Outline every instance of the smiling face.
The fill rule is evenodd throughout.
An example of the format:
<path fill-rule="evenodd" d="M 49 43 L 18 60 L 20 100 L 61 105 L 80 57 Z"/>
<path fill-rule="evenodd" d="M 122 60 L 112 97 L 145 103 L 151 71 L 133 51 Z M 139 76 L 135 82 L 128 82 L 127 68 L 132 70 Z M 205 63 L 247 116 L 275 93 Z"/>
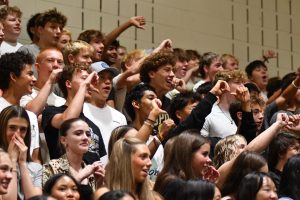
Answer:
<path fill-rule="evenodd" d="M 21 18 L 15 13 L 10 13 L 12 14 L 8 14 L 8 15 L 4 21 L 3 23 L 4 27 L 5 40 L 11 42 L 16 42 L 16 41 L 19 36 L 21 32 Z"/>
<path fill-rule="evenodd" d="M 222 71 L 223 69 L 221 60 L 219 58 L 215 58 L 209 66 L 204 66 L 204 71 L 208 80 L 210 81 L 214 81 L 215 80 L 215 76 L 218 71 Z"/>
<path fill-rule="evenodd" d="M 210 145 L 209 143 L 205 143 L 195 152 L 193 154 L 191 166 L 194 173 L 197 177 L 202 178 L 203 174 L 203 170 L 206 169 L 204 168 L 210 165 L 212 161 L 211 160 L 209 156 L 210 152 Z"/>
<path fill-rule="evenodd" d="M 32 65 L 28 64 L 25 64 L 25 66 L 21 72 L 20 76 L 14 78 L 15 86 L 18 90 L 21 96 L 32 93 L 32 89 L 36 81 L 36 79 L 34 76 L 32 68 Z"/>
<path fill-rule="evenodd" d="M 256 200 L 277 200 L 278 198 L 277 191 L 274 183 L 269 177 L 265 176 L 263 179 L 263 182 L 261 187 L 258 192 L 256 196 Z"/>
<path fill-rule="evenodd" d="M 8 155 L 9 154 L 4 153 L 0 153 L 0 195 L 3 195 L 7 193 L 8 191 L 8 187 L 12 178 L 12 164 L 11 160 Z"/>
<path fill-rule="evenodd" d="M 62 200 L 79 200 L 80 196 L 77 186 L 71 178 L 67 176 L 63 176 L 56 182 L 51 190 L 51 196 L 57 199 Z"/>
<path fill-rule="evenodd" d="M 23 118 L 15 117 L 13 117 L 9 119 L 7 123 L 6 134 L 7 139 L 8 143 L 11 141 L 12 137 L 16 134 L 16 135 L 21 137 L 24 140 L 27 133 L 27 130 L 29 125 L 27 120 Z"/>
<path fill-rule="evenodd" d="M 188 67 L 188 62 L 186 61 L 178 61 L 180 60 L 176 61 L 176 63 L 174 67 L 174 73 L 177 78 L 181 78 L 180 79 L 185 77 Z"/>
<path fill-rule="evenodd" d="M 67 150 L 71 151 L 78 154 L 82 155 L 87 152 L 90 144 L 90 139 L 91 135 L 90 128 L 87 123 L 81 120 L 80 120 L 73 122 L 70 128 L 67 132 L 66 136 L 61 136 L 61 143 L 65 146 L 67 146 Z"/>
<path fill-rule="evenodd" d="M 173 89 L 173 81 L 174 75 L 173 70 L 173 66 L 169 64 L 166 65 L 161 67 L 156 71 L 150 71 L 149 74 L 150 80 L 149 84 L 153 87 L 155 88 L 158 93 L 164 93 L 164 94 Z"/>
<path fill-rule="evenodd" d="M 148 146 L 144 144 L 137 144 L 139 145 L 135 145 L 135 151 L 133 152 L 131 156 L 132 164 L 132 172 L 136 183 L 141 183 L 145 181 L 148 175 L 148 172 L 151 166 L 150 152 Z"/>

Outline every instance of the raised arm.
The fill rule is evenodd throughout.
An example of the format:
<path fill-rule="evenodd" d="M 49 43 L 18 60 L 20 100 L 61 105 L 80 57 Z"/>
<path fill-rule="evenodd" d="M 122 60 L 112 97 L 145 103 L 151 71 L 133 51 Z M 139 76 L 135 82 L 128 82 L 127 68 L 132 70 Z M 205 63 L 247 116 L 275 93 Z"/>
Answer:
<path fill-rule="evenodd" d="M 58 129 L 65 120 L 73 118 L 79 117 L 81 112 L 82 112 L 84 100 L 85 100 L 85 95 L 88 89 L 89 90 L 93 90 L 97 91 L 97 89 L 93 86 L 92 82 L 93 82 L 98 79 L 96 72 L 91 72 L 93 73 L 89 74 L 85 80 L 81 82 L 79 88 L 74 97 L 68 105 L 67 109 L 62 113 L 61 114 L 57 114 L 52 118 L 51 122 L 52 126 Z"/>
<path fill-rule="evenodd" d="M 284 109 L 286 107 L 287 101 L 293 98 L 294 98 L 295 95 L 297 91 L 300 87 L 300 66 L 297 70 L 297 77 L 295 79 L 282 93 L 275 101 L 279 110 L 282 109 Z"/>
<path fill-rule="evenodd" d="M 53 85 L 56 83 L 57 79 L 57 75 L 62 72 L 62 69 L 54 69 L 49 77 L 49 78 L 41 89 L 36 97 L 32 100 L 27 103 L 25 107 L 28 110 L 35 113 L 37 116 L 41 114 L 45 106 L 49 95 L 52 91 Z"/>
<path fill-rule="evenodd" d="M 129 20 L 122 24 L 106 35 L 104 40 L 103 43 L 105 47 L 105 48 L 109 46 L 118 36 L 130 27 L 133 26 L 140 29 L 144 29 L 144 25 L 146 24 L 145 19 L 143 16 L 133 16 L 135 17 L 131 17 Z"/>

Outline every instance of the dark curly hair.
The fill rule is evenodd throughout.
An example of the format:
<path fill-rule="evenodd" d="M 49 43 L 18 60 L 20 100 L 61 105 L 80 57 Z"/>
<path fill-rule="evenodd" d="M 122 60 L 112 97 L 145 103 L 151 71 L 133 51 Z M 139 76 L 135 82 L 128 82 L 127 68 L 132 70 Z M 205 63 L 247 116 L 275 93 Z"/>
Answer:
<path fill-rule="evenodd" d="M 67 22 L 67 17 L 60 12 L 55 8 L 47 11 L 46 11 L 39 16 L 36 20 L 36 26 L 38 26 L 45 27 L 46 23 L 50 22 L 57 23 L 61 25 L 61 28 L 65 27 L 65 26 Z"/>
<path fill-rule="evenodd" d="M 20 52 L 16 52 L 14 53 L 8 53 L 1 56 L 0 61 L 0 88 L 4 91 L 8 89 L 9 88 L 10 78 L 11 73 L 13 73 L 16 77 L 20 76 L 22 71 L 25 67 L 25 65 L 30 64 L 30 65 L 34 64 L 34 61 L 32 55 L 28 53 Z"/>
<path fill-rule="evenodd" d="M 150 81 L 149 72 L 153 71 L 157 71 L 160 68 L 164 66 L 169 64 L 173 66 L 175 65 L 175 57 L 172 52 L 166 51 L 162 51 L 151 55 L 145 59 L 141 65 L 140 72 L 140 80 L 145 83 L 149 83 Z"/>

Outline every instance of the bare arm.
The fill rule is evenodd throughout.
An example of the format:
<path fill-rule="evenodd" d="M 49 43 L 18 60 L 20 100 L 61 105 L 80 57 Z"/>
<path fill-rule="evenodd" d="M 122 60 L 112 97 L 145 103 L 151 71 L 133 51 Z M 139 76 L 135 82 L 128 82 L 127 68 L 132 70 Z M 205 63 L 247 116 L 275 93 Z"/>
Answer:
<path fill-rule="evenodd" d="M 96 72 L 92 72 L 80 85 L 78 90 L 71 102 L 69 103 L 68 107 L 63 113 L 59 114 L 57 114 L 52 118 L 51 123 L 53 127 L 58 128 L 59 128 L 64 121 L 68 119 L 74 118 L 79 116 L 82 111 L 85 98 L 86 91 L 90 88 L 92 84 L 91 83 L 93 79 L 97 79 L 97 75 Z"/>
<path fill-rule="evenodd" d="M 293 82 L 293 83 L 289 85 L 275 101 L 279 109 L 284 109 L 286 107 L 287 101 L 293 98 L 294 98 L 295 95 L 298 89 L 299 87 L 300 89 L 300 77 L 298 74 L 297 76 Z M 297 71 L 297 73 L 300 73 L 300 66 Z"/>
<path fill-rule="evenodd" d="M 54 70 L 53 70 L 49 78 L 41 89 L 36 97 L 32 100 L 26 104 L 25 108 L 30 111 L 35 113 L 37 116 L 41 114 L 44 109 L 45 106 L 49 95 L 52 91 L 53 86 L 56 82 L 57 75 L 63 70 L 61 69 L 56 69 Z"/>
<path fill-rule="evenodd" d="M 134 26 L 137 28 L 144 29 L 145 22 L 145 18 L 142 16 L 134 16 L 136 17 L 131 17 L 129 20 L 122 24 L 118 27 L 116 28 L 108 34 L 106 35 L 104 40 L 103 43 L 105 47 L 105 48 L 109 46 L 120 34 L 129 28 L 129 27 Z"/>

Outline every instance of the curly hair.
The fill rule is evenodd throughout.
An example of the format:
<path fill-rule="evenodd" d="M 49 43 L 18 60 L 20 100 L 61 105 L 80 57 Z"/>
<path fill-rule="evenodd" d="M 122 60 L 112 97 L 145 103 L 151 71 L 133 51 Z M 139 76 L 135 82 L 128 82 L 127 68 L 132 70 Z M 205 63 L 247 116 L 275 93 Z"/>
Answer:
<path fill-rule="evenodd" d="M 170 65 L 174 66 L 175 64 L 175 58 L 172 52 L 166 51 L 160 51 L 162 52 L 155 53 L 152 55 L 151 55 L 144 60 L 141 65 L 140 72 L 140 80 L 145 83 L 149 83 L 150 81 L 149 72 L 153 71 L 157 71 L 160 68 L 166 65 Z"/>
<path fill-rule="evenodd" d="M 13 53 L 8 53 L 1 56 L 0 61 L 0 88 L 4 91 L 8 89 L 9 88 L 10 78 L 11 73 L 15 75 L 17 77 L 19 77 L 27 64 L 31 65 L 35 63 L 34 62 L 32 55 L 28 53 L 20 52 L 17 52 Z"/>
<path fill-rule="evenodd" d="M 244 72 L 240 70 L 225 70 L 217 72 L 215 79 L 215 81 L 222 80 L 226 81 L 227 82 L 232 81 L 230 80 L 235 80 L 235 79 L 239 80 L 243 82 L 246 82 L 247 78 Z"/>

